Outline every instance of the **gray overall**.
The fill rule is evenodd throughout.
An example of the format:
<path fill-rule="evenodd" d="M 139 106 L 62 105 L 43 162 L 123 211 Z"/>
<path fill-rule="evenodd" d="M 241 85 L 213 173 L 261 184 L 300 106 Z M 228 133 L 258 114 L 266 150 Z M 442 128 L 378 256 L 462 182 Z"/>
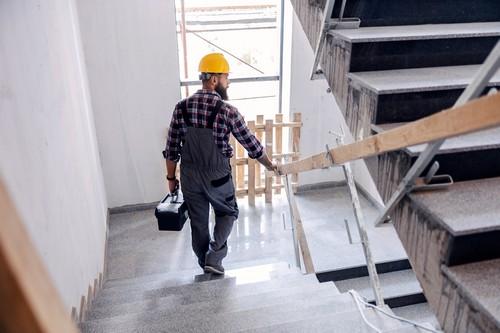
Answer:
<path fill-rule="evenodd" d="M 187 112 L 187 105 L 183 104 L 181 108 L 184 120 L 187 127 L 187 132 L 183 141 L 181 153 L 181 185 L 191 222 L 192 236 L 192 247 L 198 258 L 198 262 L 201 267 L 205 265 L 221 265 L 223 259 L 227 254 L 227 239 L 239 214 L 231 172 L 231 167 L 228 158 L 224 156 L 216 144 L 213 135 L 213 124 L 223 102 L 218 100 L 217 105 L 213 108 L 206 128 L 197 128 L 193 127 Z M 212 241 L 210 238 L 209 225 L 209 203 L 213 207 L 215 214 L 215 224 Z"/>

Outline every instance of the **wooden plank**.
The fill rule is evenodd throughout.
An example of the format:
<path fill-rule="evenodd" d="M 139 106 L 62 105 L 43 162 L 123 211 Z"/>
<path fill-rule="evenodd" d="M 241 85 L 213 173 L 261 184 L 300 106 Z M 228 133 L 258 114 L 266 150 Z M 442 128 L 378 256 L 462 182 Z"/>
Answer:
<path fill-rule="evenodd" d="M 339 164 L 358 159 L 369 157 L 415 145 L 448 138 L 498 126 L 500 125 L 500 94 L 481 97 L 458 107 L 448 109 L 435 114 L 382 133 L 367 138 L 351 144 L 340 146 L 330 150 L 334 163 Z M 279 170 L 281 174 L 287 174 L 307 171 L 327 167 L 333 165 L 324 152 L 309 157 L 299 161 L 280 166 Z"/>
<path fill-rule="evenodd" d="M 282 152 L 283 131 L 282 127 L 275 127 L 275 150 L 276 154 L 281 154 Z M 281 124 L 283 121 L 283 114 L 276 114 L 275 117 L 275 124 Z M 276 177 L 276 184 L 281 184 L 281 177 Z M 281 188 L 277 188 L 275 191 L 276 194 L 281 194 Z M 282 164 L 282 160 L 278 160 L 279 164 Z M 274 156 L 275 154 L 271 155 Z"/>
<path fill-rule="evenodd" d="M 236 191 L 236 195 L 239 197 L 243 196 L 248 195 L 248 190 L 247 188 L 243 188 Z M 266 188 L 263 186 L 259 187 L 256 187 L 255 192 L 256 195 L 260 195 L 265 194 Z M 284 184 L 276 185 L 278 184 L 273 184 L 272 187 L 274 190 L 278 188 L 279 188 L 283 189 L 285 186 Z M 293 184 L 293 187 L 297 186 L 295 185 L 297 184 Z"/>
<path fill-rule="evenodd" d="M 302 127 L 302 122 L 284 122 L 280 124 L 273 124 L 273 128 L 298 128 Z M 256 125 L 256 132 L 257 132 L 264 130 L 265 132 L 265 124 L 261 125 Z"/>
<path fill-rule="evenodd" d="M 256 163 L 256 186 L 259 187 L 262 185 L 262 169 L 260 163 Z M 256 120 L 256 126 L 263 125 L 264 121 L 264 116 L 262 115 L 257 115 Z M 263 135 L 263 131 L 256 131 L 256 135 L 258 140 L 262 143 Z"/>
<path fill-rule="evenodd" d="M 295 199 L 291 181 L 289 176 L 285 176 L 285 189 L 290 209 L 291 217 L 294 228 L 296 234 L 296 238 L 299 244 L 300 250 L 306 273 L 309 274 L 315 273 L 314 267 L 303 226 L 298 208 Z"/>
<path fill-rule="evenodd" d="M 236 174 L 237 170 L 236 165 L 236 140 L 232 134 L 230 136 L 230 144 L 233 148 L 233 155 L 230 160 L 230 162 L 232 173 L 232 179 L 235 189 L 237 188 L 236 179 Z"/>
<path fill-rule="evenodd" d="M 274 154 L 272 155 L 273 159 L 281 159 L 289 157 L 298 157 L 301 155 L 298 153 L 283 153 L 281 154 Z M 235 165 L 245 165 L 248 163 L 248 159 L 247 157 L 243 157 L 241 158 L 237 158 L 235 163 L 237 164 Z M 258 165 L 257 163 L 256 166 Z"/>
<path fill-rule="evenodd" d="M 296 127 L 292 129 L 292 151 L 295 152 L 299 152 L 300 150 L 300 143 L 301 129 L 300 127 Z M 301 123 L 301 113 L 294 113 L 293 116 L 293 121 L 296 122 Z M 298 183 L 298 173 L 296 173 L 292 175 L 292 182 L 297 183 Z M 292 157 L 292 163 L 297 161 L 299 160 L 299 156 L 296 156 Z"/>
<path fill-rule="evenodd" d="M 72 321 L 70 315 L 66 313 L 64 305 L 29 236 L 16 211 L 14 204 L 10 199 L 4 185 L 0 182 L 0 219 L 1 223 L 0 236 L 0 331 L 7 333 L 22 332 L 49 333 L 79 333 Z"/>
<path fill-rule="evenodd" d="M 256 186 L 255 181 L 255 166 L 256 162 L 255 159 L 248 158 L 248 202 L 251 207 L 255 206 L 255 190 Z M 249 121 L 248 124 L 249 130 L 254 133 L 255 127 L 255 121 Z"/>
<path fill-rule="evenodd" d="M 265 144 L 266 142 L 265 148 L 268 155 L 268 156 L 272 156 L 273 152 L 273 120 L 266 120 L 265 125 Z M 273 177 L 271 176 L 267 173 L 265 173 L 265 185 L 266 189 L 265 196 L 265 202 L 268 203 L 272 203 L 272 183 Z"/>

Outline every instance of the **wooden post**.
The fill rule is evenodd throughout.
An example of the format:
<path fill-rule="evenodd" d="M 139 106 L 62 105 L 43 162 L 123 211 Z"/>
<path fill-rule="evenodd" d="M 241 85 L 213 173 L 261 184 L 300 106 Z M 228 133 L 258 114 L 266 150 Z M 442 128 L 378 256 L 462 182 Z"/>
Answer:
<path fill-rule="evenodd" d="M 277 126 L 275 130 L 275 138 L 276 154 L 282 154 L 282 147 L 283 129 L 281 126 Z M 275 117 L 275 124 L 280 125 L 283 123 L 283 114 L 276 114 Z M 279 185 L 281 184 L 281 177 L 276 177 L 276 184 Z M 276 195 L 277 194 L 281 194 L 281 189 L 280 187 L 275 190 Z M 277 159 L 279 160 L 280 164 L 282 163 L 282 158 Z"/>
<path fill-rule="evenodd" d="M 294 127 L 292 130 L 292 151 L 295 153 L 300 151 L 300 147 L 301 127 Z M 301 122 L 301 113 L 294 113 L 293 116 L 293 121 L 296 122 Z M 297 185 L 298 181 L 298 174 L 296 173 L 292 175 L 292 183 Z M 292 157 L 292 162 L 298 161 L 299 159 L 299 155 L 297 154 Z"/>
<path fill-rule="evenodd" d="M 233 155 L 230 160 L 230 163 L 232 172 L 232 176 L 233 184 L 235 188 L 235 190 L 237 189 L 236 178 L 236 141 L 233 135 L 231 133 L 230 135 L 230 144 L 233 148 Z"/>
<path fill-rule="evenodd" d="M 244 165 L 238 165 L 237 168 L 236 179 L 237 177 L 237 185 L 236 189 L 242 189 L 245 187 L 244 180 L 244 171 L 245 173 Z M 236 148 L 237 158 L 242 157 L 244 157 L 244 151 L 245 153 L 243 146 L 237 142 L 236 143 Z"/>
<path fill-rule="evenodd" d="M 260 163 L 256 163 L 256 172 L 255 170 L 256 176 L 256 187 L 261 187 L 262 185 L 262 172 Z M 263 125 L 264 123 L 264 116 L 262 115 L 257 115 L 256 120 L 256 125 Z M 260 128 L 259 130 L 256 130 L 256 136 L 258 140 L 262 143 L 263 136 L 263 132 Z"/>
<path fill-rule="evenodd" d="M 0 234 L 0 331 L 4 333 L 25 332 L 48 333 L 77 333 L 78 331 L 64 305 L 41 259 L 16 211 L 15 207 L 2 183 L 0 183 L 0 219 L 1 223 Z"/>
<path fill-rule="evenodd" d="M 255 159 L 248 158 L 248 200 L 249 206 L 255 206 L 255 188 L 256 190 L 255 183 L 255 169 L 256 163 Z M 248 125 L 250 131 L 253 132 L 255 131 L 255 121 L 250 121 L 249 120 Z"/>
<path fill-rule="evenodd" d="M 266 146 L 265 144 L 266 151 L 269 157 L 272 158 L 273 150 L 273 120 L 266 120 L 265 125 L 265 138 Z M 273 178 L 270 173 L 265 173 L 265 203 L 272 203 L 272 188 Z"/>

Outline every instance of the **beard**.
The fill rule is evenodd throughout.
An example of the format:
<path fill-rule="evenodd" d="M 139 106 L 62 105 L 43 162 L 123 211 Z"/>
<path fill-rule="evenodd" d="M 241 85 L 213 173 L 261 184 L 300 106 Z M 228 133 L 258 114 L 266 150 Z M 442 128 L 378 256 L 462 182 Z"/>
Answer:
<path fill-rule="evenodd" d="M 227 88 L 223 87 L 219 82 L 215 88 L 215 91 L 221 96 L 222 100 L 227 101 L 228 99 Z"/>

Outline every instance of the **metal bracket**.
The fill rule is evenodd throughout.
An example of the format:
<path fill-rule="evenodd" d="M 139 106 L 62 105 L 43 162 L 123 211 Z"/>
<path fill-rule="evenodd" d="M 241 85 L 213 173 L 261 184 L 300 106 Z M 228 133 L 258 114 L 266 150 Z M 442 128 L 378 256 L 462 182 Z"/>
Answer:
<path fill-rule="evenodd" d="M 412 191 L 435 190 L 444 189 L 448 187 L 453 184 L 453 178 L 449 175 L 436 175 L 437 172 L 440 166 L 438 161 L 435 161 L 427 173 L 425 177 L 416 178 L 415 182 L 413 186 Z"/>
<path fill-rule="evenodd" d="M 314 60 L 310 78 L 312 80 L 318 79 L 324 77 L 322 70 L 318 68 L 326 37 L 329 30 L 336 29 L 355 29 L 359 28 L 361 20 L 358 18 L 345 18 L 343 17 L 347 0 L 342 0 L 341 8 L 338 19 L 331 19 L 332 16 L 335 0 L 326 0 L 321 25 L 320 32 L 316 43 L 314 55 Z"/>
<path fill-rule="evenodd" d="M 315 49 L 313 66 L 311 72 L 311 80 L 315 80 L 318 76 L 317 69 L 318 71 L 319 60 L 321 55 L 325 40 L 327 32 L 328 32 L 329 24 L 333 10 L 335 0 L 326 0 L 320 32 L 317 40 Z"/>

